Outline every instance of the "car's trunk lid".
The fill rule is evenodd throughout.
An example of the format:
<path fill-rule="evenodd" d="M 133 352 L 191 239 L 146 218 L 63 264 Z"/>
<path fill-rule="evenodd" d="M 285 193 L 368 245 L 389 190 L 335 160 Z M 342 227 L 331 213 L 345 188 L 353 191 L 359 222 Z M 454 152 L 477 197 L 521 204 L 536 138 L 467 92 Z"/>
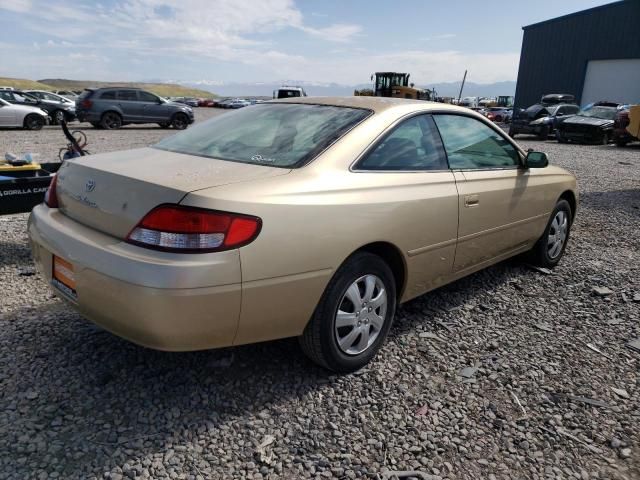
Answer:
<path fill-rule="evenodd" d="M 65 162 L 58 172 L 57 195 L 62 213 L 87 226 L 119 238 L 124 238 L 146 213 L 159 204 L 168 203 L 179 203 L 187 193 L 202 189 L 287 174 L 291 170 L 265 166 L 240 163 L 169 152 L 152 148 L 146 148 L 84 157 Z"/>

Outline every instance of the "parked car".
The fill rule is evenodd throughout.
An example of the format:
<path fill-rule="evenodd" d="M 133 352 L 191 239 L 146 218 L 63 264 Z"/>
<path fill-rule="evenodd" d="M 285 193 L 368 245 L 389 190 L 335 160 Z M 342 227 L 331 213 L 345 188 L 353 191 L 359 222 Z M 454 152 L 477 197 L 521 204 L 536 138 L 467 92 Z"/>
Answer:
<path fill-rule="evenodd" d="M 512 114 L 512 110 L 508 108 L 500 107 L 487 107 L 485 115 L 490 121 L 502 123 L 500 122 L 508 123 L 511 119 Z"/>
<path fill-rule="evenodd" d="M 131 124 L 156 123 L 165 128 L 186 129 L 194 120 L 193 110 L 187 105 L 168 101 L 150 92 L 139 89 L 124 87 L 87 88 L 76 100 L 78 119 L 89 122 L 96 128 L 117 129 L 124 125 Z"/>
<path fill-rule="evenodd" d="M 575 115 L 564 119 L 557 127 L 556 134 L 557 140 L 561 143 L 566 143 L 570 141 L 582 143 L 598 143 L 606 145 L 613 140 L 614 122 L 618 111 L 616 106 L 610 102 L 601 102 L 604 104 L 595 104 L 582 109 Z"/>
<path fill-rule="evenodd" d="M 58 124 L 63 120 L 69 122 L 75 120 L 75 102 L 69 99 L 51 92 L 40 90 L 25 90 L 24 92 L 40 100 L 39 106 L 47 111 L 52 120 L 52 124 Z"/>
<path fill-rule="evenodd" d="M 382 346 L 398 304 L 512 256 L 528 252 L 533 263 L 549 268 L 558 264 L 565 249 L 577 204 L 576 179 L 560 167 L 549 166 L 545 153 L 525 151 L 489 120 L 464 108 L 426 102 L 362 96 L 299 98 L 266 103 L 215 117 L 147 148 L 88 156 L 64 163 L 47 193 L 46 202 L 33 209 L 28 226 L 34 261 L 55 292 L 88 318 L 108 330 L 141 345 L 162 350 L 197 350 L 298 336 L 303 349 L 316 363 L 334 371 L 349 372 L 364 366 Z M 464 170 L 464 177 L 456 177 L 455 170 Z"/>
<path fill-rule="evenodd" d="M 75 119 L 75 105 L 54 99 L 39 98 L 30 93 L 14 89 L 12 90 L 0 90 L 0 98 L 10 103 L 18 105 L 34 106 L 44 110 L 51 119 L 51 124 L 56 124 L 63 118 L 68 121 Z"/>
<path fill-rule="evenodd" d="M 175 97 L 173 101 L 177 103 L 181 103 L 192 107 L 198 107 L 198 100 L 194 98 L 186 97 Z"/>
<path fill-rule="evenodd" d="M 614 143 L 620 147 L 626 146 L 629 142 L 640 141 L 640 105 L 630 105 L 618 110 L 614 121 L 613 138 Z"/>
<path fill-rule="evenodd" d="M 78 96 L 78 94 L 70 90 L 58 90 L 53 92 L 54 93 L 58 95 L 66 98 L 75 102 L 75 101 Z"/>
<path fill-rule="evenodd" d="M 561 121 L 570 116 L 577 114 L 580 109 L 577 104 L 535 104 L 524 110 L 519 111 L 512 119 L 508 134 L 513 138 L 518 134 L 532 134 L 537 135 L 540 139 L 545 140 L 551 135 L 555 133 L 557 127 Z"/>
<path fill-rule="evenodd" d="M 231 108 L 230 105 L 233 101 L 235 99 L 228 98 L 227 99 L 223 99 L 216 102 L 215 106 L 219 108 Z"/>
<path fill-rule="evenodd" d="M 250 105 L 252 104 L 248 101 L 244 99 L 237 98 L 232 100 L 229 104 L 229 108 L 234 109 L 242 108 Z"/>
<path fill-rule="evenodd" d="M 214 100 L 209 98 L 198 99 L 198 106 L 201 107 L 213 107 L 214 105 Z"/>
<path fill-rule="evenodd" d="M 32 130 L 40 130 L 47 122 L 48 115 L 47 112 L 36 106 L 12 104 L 0 98 L 0 127 L 17 127 Z"/>

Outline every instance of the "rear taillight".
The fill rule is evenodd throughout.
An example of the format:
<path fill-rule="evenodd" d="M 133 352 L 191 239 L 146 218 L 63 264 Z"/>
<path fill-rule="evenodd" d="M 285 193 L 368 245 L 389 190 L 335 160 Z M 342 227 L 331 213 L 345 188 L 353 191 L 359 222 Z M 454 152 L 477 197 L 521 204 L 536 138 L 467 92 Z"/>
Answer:
<path fill-rule="evenodd" d="M 44 201 L 47 206 L 51 208 L 58 208 L 57 187 L 56 189 L 57 183 L 57 175 L 53 175 L 49 186 L 45 194 Z"/>
<path fill-rule="evenodd" d="M 201 253 L 226 250 L 238 248 L 252 242 L 259 234 L 262 223 L 260 218 L 251 216 L 191 207 L 167 204 L 159 206 L 150 211 L 128 235 L 126 241 L 136 245 L 148 248 L 165 251 L 191 253 Z"/>
<path fill-rule="evenodd" d="M 90 109 L 91 108 L 93 103 L 92 101 L 88 99 L 85 99 L 81 101 L 81 106 L 86 109 Z"/>

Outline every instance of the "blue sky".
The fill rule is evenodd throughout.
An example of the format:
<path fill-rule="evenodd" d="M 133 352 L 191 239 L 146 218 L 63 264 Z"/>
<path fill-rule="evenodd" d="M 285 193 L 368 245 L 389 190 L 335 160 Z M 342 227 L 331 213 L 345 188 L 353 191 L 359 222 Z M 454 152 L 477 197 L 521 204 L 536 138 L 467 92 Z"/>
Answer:
<path fill-rule="evenodd" d="M 366 82 L 373 71 L 390 70 L 411 72 L 413 81 L 423 84 L 459 80 L 465 68 L 469 69 L 469 82 L 488 83 L 516 78 L 522 35 L 522 26 L 610 2 L 593 0 L 485 0 L 451 0 L 447 1 L 405 0 L 398 2 L 367 0 L 126 0 L 74 1 L 51 0 L 0 0 L 0 45 L 3 51 L 0 76 L 28 78 L 60 78 L 133 81 L 150 79 L 223 82 L 246 82 L 299 80 L 352 85 Z"/>

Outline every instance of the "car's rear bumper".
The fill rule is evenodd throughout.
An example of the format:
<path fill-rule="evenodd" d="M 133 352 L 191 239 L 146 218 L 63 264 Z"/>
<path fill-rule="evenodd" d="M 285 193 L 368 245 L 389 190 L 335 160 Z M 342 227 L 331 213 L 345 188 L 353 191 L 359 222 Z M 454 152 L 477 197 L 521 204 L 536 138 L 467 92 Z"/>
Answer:
<path fill-rule="evenodd" d="M 77 110 L 76 112 L 76 116 L 79 122 L 96 122 L 100 121 L 100 115 L 97 114 L 93 112 L 85 110 Z"/>
<path fill-rule="evenodd" d="M 205 349 L 232 345 L 238 327 L 241 299 L 241 282 L 239 254 L 237 250 L 210 254 L 186 255 L 157 252 L 134 246 L 84 226 L 65 216 L 56 209 L 51 209 L 42 204 L 32 210 L 28 227 L 34 259 L 39 270 L 57 294 L 66 300 L 91 321 L 116 334 L 140 345 L 162 350 L 181 351 Z M 53 261 L 55 255 L 73 264 L 76 285 L 76 298 L 52 283 Z"/>

